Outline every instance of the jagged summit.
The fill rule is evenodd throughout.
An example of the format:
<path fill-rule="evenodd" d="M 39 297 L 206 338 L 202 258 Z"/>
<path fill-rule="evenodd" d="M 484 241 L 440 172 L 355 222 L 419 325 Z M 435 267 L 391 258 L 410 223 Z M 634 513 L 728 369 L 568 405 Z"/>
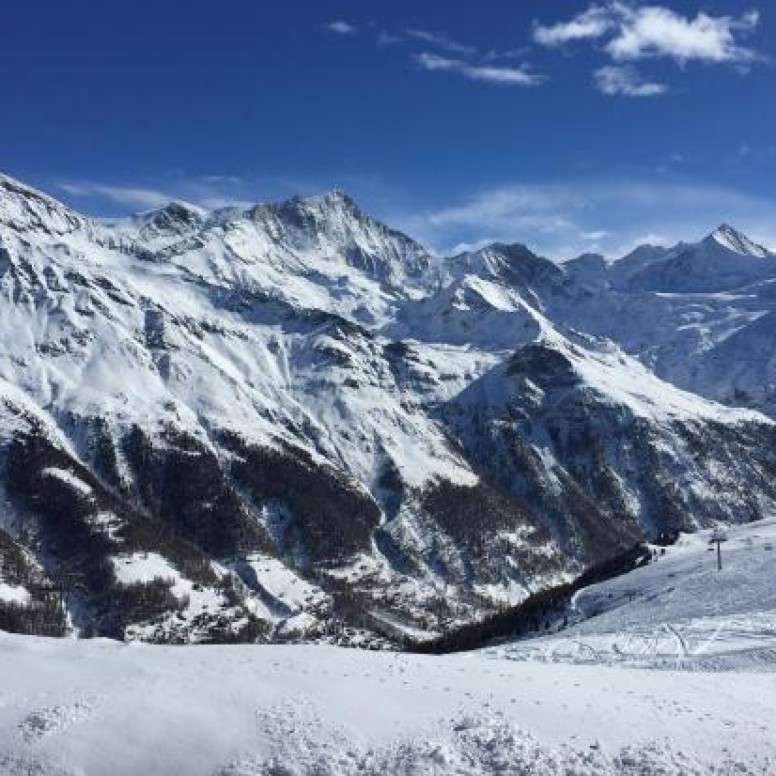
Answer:
<path fill-rule="evenodd" d="M 523 243 L 511 243 L 495 242 L 481 248 L 459 254 L 443 262 L 451 277 L 460 278 L 465 275 L 470 274 L 485 278 L 494 279 L 512 286 L 526 290 L 537 284 L 557 282 L 563 274 L 563 270 L 556 263 L 533 252 Z"/>
<path fill-rule="evenodd" d="M 589 264 L 604 265 L 608 263 L 605 256 L 602 254 L 594 252 L 586 252 L 567 260 L 568 261 L 563 262 L 563 267 L 576 262 L 584 264 Z"/>
<path fill-rule="evenodd" d="M 264 212 L 276 212 L 296 210 L 332 215 L 345 213 L 352 217 L 361 218 L 369 218 L 352 195 L 339 188 L 334 188 L 324 192 L 307 195 L 296 195 L 283 199 L 259 202 L 247 211 L 251 214 L 260 214 Z"/>
<path fill-rule="evenodd" d="M 203 224 L 210 214 L 208 210 L 181 200 L 175 200 L 163 207 L 142 214 L 135 218 L 145 225 L 149 225 L 162 232 L 177 231 L 183 228 L 194 228 Z"/>
<path fill-rule="evenodd" d="M 333 207 L 343 207 L 355 212 L 361 213 L 362 211 L 355 198 L 343 189 L 336 187 L 321 193 L 306 196 L 299 198 L 302 202 L 312 205 L 316 204 Z"/>
<path fill-rule="evenodd" d="M 727 223 L 723 223 L 706 239 L 713 241 L 727 249 L 739 254 L 761 258 L 766 258 L 774 256 L 770 251 L 761 245 L 757 244 L 744 234 Z"/>

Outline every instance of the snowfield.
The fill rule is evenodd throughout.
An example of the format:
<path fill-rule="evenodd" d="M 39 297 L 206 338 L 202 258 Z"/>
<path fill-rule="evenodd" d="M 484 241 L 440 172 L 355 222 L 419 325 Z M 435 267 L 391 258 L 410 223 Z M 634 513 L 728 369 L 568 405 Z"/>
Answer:
<path fill-rule="evenodd" d="M 323 645 L 282 646 L 161 647 L 105 641 L 52 640 L 0 634 L 0 774 L 201 774 L 230 776 L 264 774 L 625 774 L 771 774 L 776 772 L 776 596 L 774 585 L 776 519 L 731 529 L 723 549 L 723 571 L 716 571 L 716 555 L 708 550 L 708 532 L 683 537 L 652 565 L 579 592 L 574 600 L 569 628 L 553 635 L 462 654 L 435 657 L 344 649 Z"/>
<path fill-rule="evenodd" d="M 316 646 L 152 647 L 105 642 L 61 642 L 2 635 L 2 690 L 0 708 L 0 773 L 9 774 L 261 774 L 462 773 L 678 774 L 723 773 L 772 773 L 776 763 L 776 674 L 731 674 L 678 673 L 592 665 L 571 665 L 493 660 L 487 653 L 432 657 Z"/>
<path fill-rule="evenodd" d="M 725 529 L 726 541 L 722 543 L 722 571 L 717 570 L 716 545 L 710 545 L 711 530 L 682 536 L 651 564 L 630 573 L 581 590 L 575 595 L 566 618 L 568 626 L 558 633 L 492 649 L 494 656 L 516 660 L 537 660 L 557 662 L 620 664 L 639 667 L 715 671 L 775 670 L 776 661 L 776 519 Z"/>

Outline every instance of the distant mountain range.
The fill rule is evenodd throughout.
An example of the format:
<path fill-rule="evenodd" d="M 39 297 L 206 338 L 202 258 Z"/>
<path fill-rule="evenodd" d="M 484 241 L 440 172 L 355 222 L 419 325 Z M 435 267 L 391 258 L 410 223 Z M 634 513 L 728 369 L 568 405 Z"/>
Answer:
<path fill-rule="evenodd" d="M 427 636 L 476 619 L 565 581 L 647 537 L 724 522 L 748 522 L 776 509 L 776 256 L 725 224 L 699 242 L 664 248 L 643 246 L 615 263 L 590 254 L 559 266 L 516 243 L 443 258 L 369 216 L 342 192 L 243 209 L 207 211 L 182 204 L 112 222 L 88 218 L 19 182 L 0 178 L 0 628 L 170 642 L 327 638 L 341 643 L 379 644 Z"/>

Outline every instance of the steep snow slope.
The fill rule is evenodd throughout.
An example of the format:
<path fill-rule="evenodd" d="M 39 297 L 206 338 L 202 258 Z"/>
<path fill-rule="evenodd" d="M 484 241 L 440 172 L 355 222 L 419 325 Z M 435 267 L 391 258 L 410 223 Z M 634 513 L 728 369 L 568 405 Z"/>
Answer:
<path fill-rule="evenodd" d="M 676 363 L 671 370 L 671 375 L 676 381 L 696 388 L 719 401 L 734 405 L 753 407 L 772 415 L 776 415 L 776 337 L 776 310 L 757 315 L 705 350 L 700 356 L 690 363 Z"/>
<path fill-rule="evenodd" d="M 740 255 L 746 255 L 758 258 L 773 258 L 774 254 L 763 246 L 756 243 L 730 225 L 728 224 L 723 224 L 713 232 L 712 237 L 716 242 L 730 250 Z"/>
<path fill-rule="evenodd" d="M 757 413 L 723 407 L 671 387 L 610 344 L 598 343 L 578 336 L 573 340 L 563 337 L 538 316 L 544 335 L 524 346 L 445 405 L 443 414 L 472 462 L 516 496 L 531 503 L 541 502 L 545 525 L 566 550 L 595 562 L 613 548 L 643 536 L 706 524 L 713 520 L 737 522 L 755 519 L 774 504 L 776 492 L 765 472 L 772 464 L 748 458 L 747 451 L 767 438 L 776 441 L 776 427 L 765 424 Z M 740 487 L 742 482 L 757 483 L 752 492 Z"/>

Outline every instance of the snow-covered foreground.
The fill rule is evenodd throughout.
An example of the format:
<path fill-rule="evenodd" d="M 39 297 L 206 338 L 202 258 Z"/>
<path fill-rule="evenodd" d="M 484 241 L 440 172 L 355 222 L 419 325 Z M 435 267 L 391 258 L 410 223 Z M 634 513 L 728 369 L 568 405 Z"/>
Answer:
<path fill-rule="evenodd" d="M 50 640 L 0 634 L 0 774 L 198 774 L 234 776 L 249 774 L 683 774 L 776 774 L 776 592 L 774 586 L 776 520 L 731 530 L 719 573 L 705 534 L 683 538 L 653 565 L 580 592 L 574 601 L 579 617 L 587 618 L 556 635 L 464 654 L 435 657 L 314 646 L 157 647 L 102 641 Z"/>
<path fill-rule="evenodd" d="M 776 674 L 682 673 L 601 666 L 499 661 L 480 653 L 438 658 L 313 646 L 152 647 L 1 636 L 0 641 L 0 774 L 274 774 L 449 773 L 614 774 L 773 773 L 776 765 Z"/>

